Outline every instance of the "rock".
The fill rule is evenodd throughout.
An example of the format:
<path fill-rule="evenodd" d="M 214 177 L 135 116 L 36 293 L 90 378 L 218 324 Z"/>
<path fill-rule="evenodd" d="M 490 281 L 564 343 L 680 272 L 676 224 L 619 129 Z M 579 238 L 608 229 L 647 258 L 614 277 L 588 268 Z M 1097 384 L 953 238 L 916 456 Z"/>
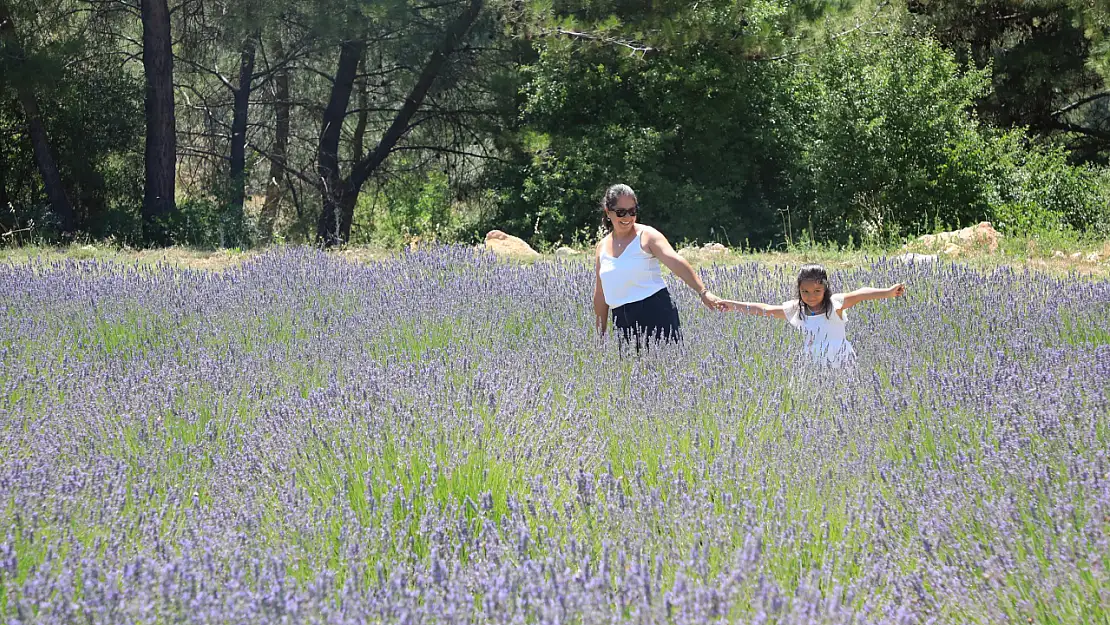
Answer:
<path fill-rule="evenodd" d="M 1080 260 L 1083 258 L 1083 254 L 1080 252 L 1075 252 L 1070 255 L 1070 259 L 1075 260 Z"/>
<path fill-rule="evenodd" d="M 701 246 L 687 246 L 682 248 L 677 251 L 679 255 L 689 260 L 705 260 L 712 257 L 728 253 L 728 248 L 722 244 L 718 243 L 708 243 Z"/>
<path fill-rule="evenodd" d="M 928 247 L 939 247 L 944 245 L 946 250 L 953 245 L 960 249 L 975 246 L 984 246 L 992 253 L 998 250 L 999 241 L 1005 237 L 1000 233 L 988 222 L 982 222 L 974 226 L 954 231 L 921 236 L 916 241 Z M 945 250 L 945 255 L 950 253 Z"/>
<path fill-rule="evenodd" d="M 563 246 L 558 248 L 555 252 L 555 256 L 563 258 L 571 257 L 580 255 L 583 253 L 579 251 L 567 246 Z"/>
<path fill-rule="evenodd" d="M 533 248 L 520 238 L 505 233 L 499 230 L 493 230 L 487 234 L 485 242 L 485 247 L 496 254 L 504 256 L 527 257 L 536 257 L 541 256 Z"/>
<path fill-rule="evenodd" d="M 1097 252 L 1092 252 L 1086 256 L 1085 261 L 1093 263 L 1097 263 L 1101 261 L 1101 255 Z"/>
<path fill-rule="evenodd" d="M 957 256 L 961 253 L 962 249 L 960 246 L 955 243 L 948 243 L 941 252 L 943 254 L 947 256 Z"/>
<path fill-rule="evenodd" d="M 907 253 L 895 257 L 895 260 L 908 264 L 920 263 L 925 264 L 937 263 L 939 257 L 935 254 L 927 254 Z"/>
<path fill-rule="evenodd" d="M 1064 252 L 1060 250 L 1055 250 L 1053 253 L 1053 258 L 1065 258 L 1066 256 Z"/>

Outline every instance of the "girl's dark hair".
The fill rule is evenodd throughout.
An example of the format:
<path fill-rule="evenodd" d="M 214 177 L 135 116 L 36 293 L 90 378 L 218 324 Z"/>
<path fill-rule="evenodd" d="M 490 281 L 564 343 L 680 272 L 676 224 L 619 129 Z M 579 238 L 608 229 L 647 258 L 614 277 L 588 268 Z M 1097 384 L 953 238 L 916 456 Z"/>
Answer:
<path fill-rule="evenodd" d="M 823 266 L 816 264 L 807 264 L 802 267 L 798 276 L 797 283 L 797 298 L 804 317 L 812 312 L 802 299 L 800 289 L 802 282 L 816 282 L 824 287 L 824 296 L 821 305 L 824 313 L 828 318 L 832 309 L 832 298 L 833 292 L 828 279 L 828 274 L 826 270 Z"/>
<path fill-rule="evenodd" d="M 630 196 L 635 200 L 637 199 L 634 190 L 629 186 L 625 184 L 614 184 L 607 189 L 604 195 L 601 203 L 602 219 L 603 225 L 607 231 L 612 231 L 612 225 L 605 213 L 606 210 L 613 208 L 621 197 Z"/>

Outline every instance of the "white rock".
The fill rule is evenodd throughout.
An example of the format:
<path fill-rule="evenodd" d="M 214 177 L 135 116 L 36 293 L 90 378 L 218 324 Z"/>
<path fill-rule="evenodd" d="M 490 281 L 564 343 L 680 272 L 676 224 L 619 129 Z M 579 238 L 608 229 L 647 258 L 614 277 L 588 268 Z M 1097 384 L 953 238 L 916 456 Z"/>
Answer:
<path fill-rule="evenodd" d="M 907 264 L 922 263 L 927 264 L 936 263 L 938 260 L 938 255 L 934 254 L 905 253 L 894 258 L 897 260 Z"/>
<path fill-rule="evenodd" d="M 936 246 L 945 245 L 949 247 L 985 246 L 992 253 L 998 250 L 999 242 L 1004 236 L 995 230 L 989 222 L 982 222 L 976 225 L 959 230 L 939 233 L 934 235 L 926 235 L 919 237 L 917 241 L 926 246 Z M 951 254 L 956 256 L 958 251 Z M 950 253 L 945 250 L 945 255 Z"/>
<path fill-rule="evenodd" d="M 499 255 L 507 256 L 528 257 L 537 257 L 541 255 L 520 238 L 507 234 L 499 230 L 493 230 L 488 233 L 486 237 L 485 244 L 486 248 Z"/>

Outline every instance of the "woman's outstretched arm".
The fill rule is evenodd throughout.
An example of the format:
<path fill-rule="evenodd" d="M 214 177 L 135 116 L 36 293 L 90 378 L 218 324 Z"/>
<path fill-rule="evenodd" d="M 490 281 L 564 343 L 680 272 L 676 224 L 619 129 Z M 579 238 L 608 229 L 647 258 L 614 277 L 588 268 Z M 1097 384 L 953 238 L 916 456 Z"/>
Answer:
<path fill-rule="evenodd" d="M 706 287 L 689 262 L 675 251 L 664 235 L 653 228 L 648 228 L 644 233 L 645 249 L 654 256 L 676 276 L 698 293 L 703 304 L 711 309 L 724 310 L 720 304 L 721 300 Z"/>

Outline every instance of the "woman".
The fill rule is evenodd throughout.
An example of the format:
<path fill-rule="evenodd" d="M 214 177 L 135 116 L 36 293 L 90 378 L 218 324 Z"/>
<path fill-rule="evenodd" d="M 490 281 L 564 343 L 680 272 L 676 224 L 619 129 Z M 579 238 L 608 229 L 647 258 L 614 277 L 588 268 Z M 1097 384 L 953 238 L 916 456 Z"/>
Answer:
<path fill-rule="evenodd" d="M 604 335 L 611 309 L 614 325 L 622 331 L 622 338 L 630 341 L 634 336 L 637 346 L 654 340 L 677 341 L 681 338 L 678 311 L 661 276 L 660 263 L 667 266 L 675 275 L 698 293 L 703 303 L 711 309 L 721 310 L 720 301 L 702 282 L 689 263 L 677 254 L 664 235 L 652 227 L 638 224 L 638 202 L 634 191 L 627 185 L 615 184 L 606 191 L 601 206 L 609 231 L 596 248 L 596 279 L 593 299 L 597 328 Z"/>

